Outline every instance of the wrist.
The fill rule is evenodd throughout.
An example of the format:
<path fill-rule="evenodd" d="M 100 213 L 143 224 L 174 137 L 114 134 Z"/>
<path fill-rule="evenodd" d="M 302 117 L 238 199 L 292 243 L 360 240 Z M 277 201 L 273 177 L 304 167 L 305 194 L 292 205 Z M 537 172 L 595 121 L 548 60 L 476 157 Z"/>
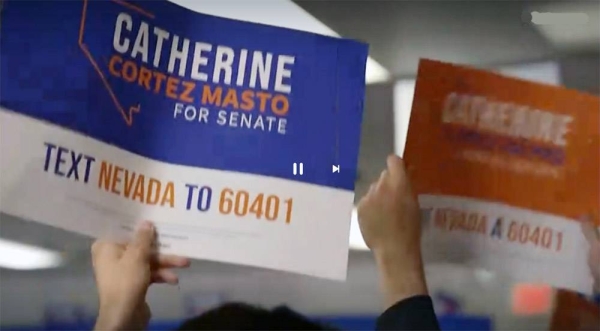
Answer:
<path fill-rule="evenodd" d="M 419 248 L 415 248 L 411 254 L 405 254 L 399 253 L 399 250 L 376 250 L 374 253 L 379 272 L 382 291 L 385 298 L 386 308 L 391 306 L 400 301 L 418 295 L 428 295 L 423 265 Z"/>
<path fill-rule="evenodd" d="M 125 329 L 118 323 L 100 314 L 97 319 L 93 330 L 96 331 L 117 331 Z"/>
<path fill-rule="evenodd" d="M 123 316 L 123 312 L 118 309 L 114 306 L 100 306 L 99 312 L 94 329 L 94 331 L 115 331 L 122 330 L 126 329 L 127 322 L 125 317 Z"/>
<path fill-rule="evenodd" d="M 377 263 L 379 268 L 383 269 L 387 272 L 397 272 L 422 270 L 422 262 L 420 245 L 417 244 L 413 245 L 406 245 L 409 247 L 404 247 L 397 245 L 383 245 L 375 247 L 371 250 Z"/>

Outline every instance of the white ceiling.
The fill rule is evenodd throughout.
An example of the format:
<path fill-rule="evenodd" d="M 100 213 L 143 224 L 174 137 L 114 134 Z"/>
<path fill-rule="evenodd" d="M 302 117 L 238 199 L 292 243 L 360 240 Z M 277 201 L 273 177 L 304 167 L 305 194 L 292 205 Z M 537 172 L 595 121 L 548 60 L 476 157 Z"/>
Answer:
<path fill-rule="evenodd" d="M 584 39 L 588 42 L 570 43 L 566 49 L 554 44 L 547 38 L 530 22 L 531 18 L 530 13 L 535 10 L 544 11 L 550 9 L 569 11 L 580 11 L 584 8 L 591 13 L 597 13 L 600 9 L 600 1 L 487 1 L 481 0 L 435 1 L 295 1 L 300 6 L 345 37 L 359 39 L 369 43 L 371 56 L 398 77 L 415 75 L 419 58 L 423 57 L 443 60 L 449 62 L 469 64 L 483 67 L 496 65 L 529 62 L 557 57 L 565 52 L 590 50 L 585 48 L 597 48 L 599 43 L 598 35 L 589 31 L 599 31 L 598 20 L 592 20 L 582 28 L 572 30 L 571 38 Z M 553 5 L 557 3 L 563 4 L 559 7 Z M 579 6 L 583 2 L 587 7 Z"/>

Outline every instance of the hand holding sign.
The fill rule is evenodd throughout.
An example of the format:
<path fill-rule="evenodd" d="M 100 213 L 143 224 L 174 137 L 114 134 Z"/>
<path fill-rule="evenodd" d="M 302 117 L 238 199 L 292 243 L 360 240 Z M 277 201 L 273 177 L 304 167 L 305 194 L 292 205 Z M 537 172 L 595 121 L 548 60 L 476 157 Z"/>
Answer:
<path fill-rule="evenodd" d="M 374 252 L 387 250 L 398 251 L 398 245 L 402 245 L 406 248 L 419 250 L 420 225 L 418 221 L 418 215 L 419 211 L 416 200 L 413 196 L 409 181 L 405 172 L 403 160 L 393 154 L 387 158 L 387 169 L 382 172 L 380 178 L 370 186 L 368 193 L 358 204 L 358 212 L 360 223 L 360 227 L 366 243 Z"/>
<path fill-rule="evenodd" d="M 99 294 L 100 310 L 96 326 L 97 330 L 110 330 L 117 329 L 144 330 L 150 318 L 150 311 L 145 299 L 147 290 L 153 282 L 174 284 L 178 284 L 178 278 L 170 269 L 188 267 L 190 262 L 188 259 L 174 256 L 160 255 L 154 255 L 153 248 L 156 237 L 154 226 L 145 221 L 137 231 L 132 242 L 126 245 L 98 240 L 92 245 L 92 257 L 96 281 Z"/>
<path fill-rule="evenodd" d="M 409 297 L 417 295 L 427 294 L 421 257 L 420 242 L 421 224 L 418 204 L 412 192 L 402 159 L 392 154 L 387 160 L 387 169 L 382 172 L 378 181 L 372 184 L 366 196 L 362 198 L 358 205 L 358 215 L 360 228 L 365 241 L 374 253 L 382 279 L 383 290 L 386 296 L 386 304 L 390 306 L 397 302 Z"/>
<path fill-rule="evenodd" d="M 598 232 L 598 230 L 589 216 L 585 216 L 580 219 L 583 233 L 587 240 L 590 245 L 590 249 L 588 257 L 588 264 L 590 268 L 591 273 L 594 279 L 594 292 L 600 292 L 600 235 Z"/>

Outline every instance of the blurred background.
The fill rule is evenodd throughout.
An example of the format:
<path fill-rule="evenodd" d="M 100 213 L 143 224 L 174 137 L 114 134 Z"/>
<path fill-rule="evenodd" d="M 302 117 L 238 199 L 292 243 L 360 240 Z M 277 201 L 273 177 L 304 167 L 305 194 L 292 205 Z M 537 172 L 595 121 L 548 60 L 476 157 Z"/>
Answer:
<path fill-rule="evenodd" d="M 376 179 L 384 166 L 385 156 L 393 152 L 402 155 L 409 122 L 418 58 L 429 58 L 493 70 L 507 75 L 554 85 L 560 85 L 598 95 L 600 91 L 600 1 L 390 1 L 178 0 L 174 2 L 202 13 L 361 40 L 370 44 L 370 55 L 366 77 L 367 85 L 356 200 L 360 198 L 371 181 Z M 336 282 L 272 271 L 195 260 L 192 268 L 180 273 L 181 287 L 153 286 L 148 296 L 153 311 L 153 329 L 167 329 L 177 325 L 184 318 L 226 301 L 239 300 L 270 307 L 283 304 L 310 316 L 347 329 L 370 329 L 381 308 L 375 265 L 362 240 L 353 217 L 348 277 L 347 282 Z M 93 322 L 98 305 L 89 255 L 90 239 L 2 214 L 0 219 L 0 325 L 2 329 L 27 330 L 87 328 Z M 521 284 L 484 270 L 472 270 L 443 265 L 427 266 L 427 280 L 443 330 L 545 330 L 549 328 L 555 300 L 554 290 L 542 284 Z M 541 24 L 533 24 L 531 12 L 584 13 L 584 21 Z"/>

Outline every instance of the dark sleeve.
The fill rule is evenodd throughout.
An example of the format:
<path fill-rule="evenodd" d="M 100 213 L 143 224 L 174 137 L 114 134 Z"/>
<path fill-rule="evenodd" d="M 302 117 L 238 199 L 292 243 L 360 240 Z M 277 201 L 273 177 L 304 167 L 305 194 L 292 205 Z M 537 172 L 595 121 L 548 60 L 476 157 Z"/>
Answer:
<path fill-rule="evenodd" d="M 426 295 L 421 295 L 408 298 L 401 301 L 389 308 L 382 314 L 378 318 L 376 324 L 376 330 L 439 330 L 439 325 L 433 307 L 433 303 L 430 297 Z"/>

